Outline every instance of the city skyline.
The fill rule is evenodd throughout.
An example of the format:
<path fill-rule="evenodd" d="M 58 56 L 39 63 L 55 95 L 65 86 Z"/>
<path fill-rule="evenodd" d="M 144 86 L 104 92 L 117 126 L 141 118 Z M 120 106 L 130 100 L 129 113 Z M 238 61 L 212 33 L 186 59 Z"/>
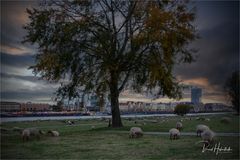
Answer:
<path fill-rule="evenodd" d="M 195 56 L 197 57 L 196 62 L 179 66 L 175 66 L 174 73 L 176 77 L 182 84 L 195 86 L 203 89 L 202 102 L 215 102 L 228 103 L 227 98 L 223 90 L 224 81 L 231 75 L 231 73 L 239 68 L 239 1 L 196 1 L 195 3 L 197 10 L 196 25 L 199 32 L 200 38 L 190 45 L 199 50 Z M 24 1 L 20 2 L 10 1 L 2 1 L 1 4 L 1 74 L 1 100 L 8 101 L 28 101 L 46 103 L 52 102 L 53 93 L 55 92 L 59 84 L 51 84 L 46 81 L 38 80 L 40 78 L 34 76 L 31 71 L 26 68 L 34 64 L 34 60 L 33 56 L 37 53 L 36 46 L 21 43 L 25 34 L 22 26 L 28 22 L 27 14 L 24 10 L 28 7 L 37 6 L 37 1 Z M 134 94 L 130 91 L 127 91 L 121 94 L 120 100 L 143 100 L 150 101 L 151 99 L 140 94 Z M 185 91 L 183 95 L 182 101 L 190 101 L 191 95 L 190 97 L 189 91 Z M 173 101 L 165 97 L 155 100 L 164 102 Z"/>

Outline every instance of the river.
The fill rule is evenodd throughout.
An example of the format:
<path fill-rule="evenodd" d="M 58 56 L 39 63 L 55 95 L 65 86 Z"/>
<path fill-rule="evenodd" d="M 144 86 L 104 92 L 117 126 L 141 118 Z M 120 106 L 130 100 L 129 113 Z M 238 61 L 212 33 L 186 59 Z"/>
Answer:
<path fill-rule="evenodd" d="M 111 115 L 97 115 L 93 116 L 59 116 L 41 117 L 6 117 L 1 117 L 1 123 L 4 122 L 15 122 L 28 121 L 45 120 L 58 120 L 75 119 L 92 119 L 107 118 L 111 118 Z M 129 115 L 121 115 L 122 118 L 127 118 L 144 117 L 171 117 L 176 116 L 178 115 L 172 114 L 147 114 L 139 115 L 131 114 Z M 231 114 L 231 112 L 220 112 L 216 113 L 195 113 L 187 114 L 187 116 L 193 116 L 208 115 L 212 115 L 227 114 Z"/>

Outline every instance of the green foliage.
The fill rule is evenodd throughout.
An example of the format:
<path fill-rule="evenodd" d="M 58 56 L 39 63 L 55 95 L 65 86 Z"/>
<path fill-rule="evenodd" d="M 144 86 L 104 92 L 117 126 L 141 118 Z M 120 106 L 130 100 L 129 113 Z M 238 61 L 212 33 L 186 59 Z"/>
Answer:
<path fill-rule="evenodd" d="M 182 116 L 188 113 L 193 107 L 189 105 L 183 104 L 179 104 L 175 107 L 174 112 L 174 113 Z"/>
<path fill-rule="evenodd" d="M 238 71 L 236 71 L 232 73 L 231 77 L 228 78 L 225 83 L 225 90 L 227 93 L 229 97 L 231 102 L 235 109 L 238 113 L 239 115 L 239 97 L 240 87 L 239 89 L 240 81 L 240 72 Z"/>

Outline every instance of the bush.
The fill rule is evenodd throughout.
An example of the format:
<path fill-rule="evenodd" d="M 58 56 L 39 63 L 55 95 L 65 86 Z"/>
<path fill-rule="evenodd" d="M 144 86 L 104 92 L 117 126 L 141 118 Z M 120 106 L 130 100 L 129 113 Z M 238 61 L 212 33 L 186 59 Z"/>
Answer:
<path fill-rule="evenodd" d="M 180 104 L 175 107 L 174 112 L 175 114 L 183 116 L 184 115 L 190 111 L 190 109 L 194 108 L 193 107 L 189 105 L 181 104 Z"/>

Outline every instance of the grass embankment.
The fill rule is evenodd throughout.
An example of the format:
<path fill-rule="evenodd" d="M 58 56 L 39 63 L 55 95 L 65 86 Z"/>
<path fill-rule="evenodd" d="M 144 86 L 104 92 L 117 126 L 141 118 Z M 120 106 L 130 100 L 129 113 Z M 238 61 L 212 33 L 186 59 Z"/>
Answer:
<path fill-rule="evenodd" d="M 178 140 L 174 141 L 170 141 L 168 136 L 152 135 L 145 135 L 141 138 L 137 139 L 129 139 L 128 134 L 105 132 L 109 130 L 121 130 L 128 131 L 131 126 L 141 126 L 144 131 L 149 131 L 168 132 L 169 129 L 174 127 L 176 122 L 182 119 L 182 122 L 184 126 L 184 132 L 194 132 L 197 124 L 206 124 L 215 132 L 239 132 L 239 116 L 235 116 L 231 115 L 232 121 L 230 124 L 224 124 L 220 122 L 222 116 L 219 115 L 215 116 L 203 116 L 210 119 L 210 121 L 200 120 L 196 120 L 196 116 L 191 120 L 179 117 L 161 118 L 162 117 L 133 119 L 129 120 L 127 119 L 123 119 L 124 127 L 117 129 L 107 127 L 108 122 L 104 120 L 75 120 L 75 125 L 69 126 L 61 121 L 46 121 L 24 122 L 18 122 L 4 123 L 0 126 L 3 128 L 22 127 L 20 128 L 35 127 L 39 127 L 45 131 L 51 129 L 60 131 L 60 137 L 54 137 L 42 136 L 40 140 L 34 139 L 23 143 L 19 133 L 11 131 L 1 132 L 1 159 L 239 159 L 239 137 L 218 137 L 217 141 L 221 143 L 221 146 L 230 146 L 232 150 L 232 153 L 222 153 L 216 156 L 216 154 L 212 152 L 201 153 L 202 149 L 202 144 L 196 144 L 200 139 L 199 137 L 191 136 L 183 136 Z M 95 129 L 91 129 L 93 125 Z"/>

